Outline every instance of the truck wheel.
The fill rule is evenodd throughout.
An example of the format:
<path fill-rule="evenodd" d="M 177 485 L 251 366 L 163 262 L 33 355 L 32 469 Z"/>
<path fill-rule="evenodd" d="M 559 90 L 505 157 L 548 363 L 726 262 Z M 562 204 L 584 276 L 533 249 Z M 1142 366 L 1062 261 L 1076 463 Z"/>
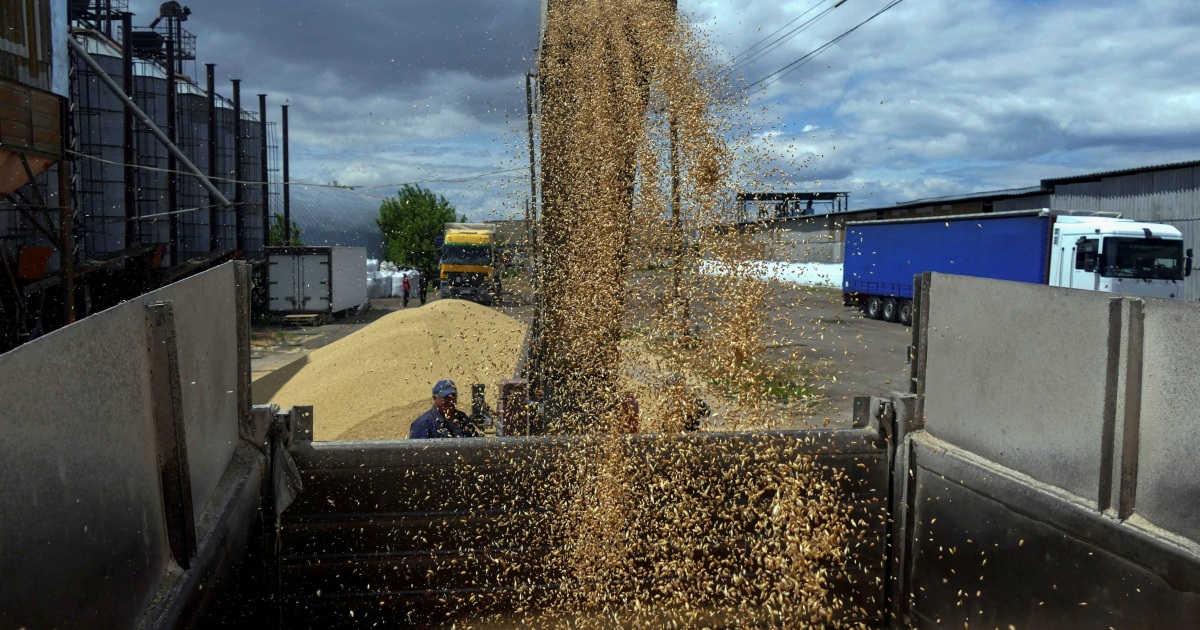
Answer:
<path fill-rule="evenodd" d="M 898 305 L 895 298 L 884 298 L 882 306 L 881 319 L 888 322 L 895 322 L 897 317 Z"/>
<path fill-rule="evenodd" d="M 912 326 L 913 305 L 912 301 L 907 299 L 900 300 L 897 318 L 900 323 L 905 326 Z"/>
<path fill-rule="evenodd" d="M 880 319 L 882 311 L 882 300 L 877 296 L 870 296 L 865 303 L 864 312 L 865 316 L 871 319 Z"/>

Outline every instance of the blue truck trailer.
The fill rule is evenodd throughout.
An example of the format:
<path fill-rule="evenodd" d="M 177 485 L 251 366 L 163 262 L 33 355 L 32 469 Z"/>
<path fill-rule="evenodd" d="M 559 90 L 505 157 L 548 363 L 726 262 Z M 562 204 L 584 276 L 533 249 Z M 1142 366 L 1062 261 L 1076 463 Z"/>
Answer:
<path fill-rule="evenodd" d="M 913 276 L 925 272 L 937 272 L 994 279 L 1168 298 L 1182 296 L 1182 279 L 1191 272 L 1191 250 L 1184 251 L 1181 233 L 1173 226 L 1132 221 L 1115 216 L 1043 210 L 1038 210 L 928 218 L 857 222 L 846 224 L 843 278 L 843 290 L 847 303 L 859 303 L 868 317 L 910 325 L 912 318 Z"/>

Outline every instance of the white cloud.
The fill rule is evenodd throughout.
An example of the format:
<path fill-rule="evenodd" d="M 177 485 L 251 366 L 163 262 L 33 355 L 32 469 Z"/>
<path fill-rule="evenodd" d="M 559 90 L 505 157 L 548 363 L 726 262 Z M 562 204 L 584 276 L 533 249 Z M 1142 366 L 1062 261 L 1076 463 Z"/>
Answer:
<path fill-rule="evenodd" d="M 782 170 L 781 186 L 850 191 L 853 207 L 883 205 L 915 198 L 1035 185 L 1040 178 L 1195 159 L 1200 141 L 1200 3 L 1184 0 L 908 0 L 871 21 L 811 61 L 752 96 L 742 115 L 755 121 L 779 120 L 777 134 L 756 136 L 753 145 L 770 156 L 759 172 Z M 248 8 L 231 0 L 211 0 L 184 25 L 199 36 L 200 61 L 218 62 L 218 76 L 243 78 L 247 93 L 269 92 L 272 121 L 285 98 L 291 105 L 292 174 L 296 180 L 332 180 L 366 186 L 426 181 L 474 217 L 503 207 L 519 213 L 525 196 L 524 71 L 531 66 L 537 26 L 537 3 L 524 0 L 404 5 L 374 0 L 332 6 L 324 2 L 270 0 Z M 679 10 L 697 21 L 719 58 L 728 61 L 808 10 L 811 18 L 837 3 L 833 0 L 682 0 Z M 822 46 L 883 7 L 889 0 L 849 0 L 740 72 L 749 83 Z M 135 24 L 144 24 L 157 13 L 157 3 L 134 0 Z M 507 169 L 519 171 L 458 182 L 443 182 Z"/>

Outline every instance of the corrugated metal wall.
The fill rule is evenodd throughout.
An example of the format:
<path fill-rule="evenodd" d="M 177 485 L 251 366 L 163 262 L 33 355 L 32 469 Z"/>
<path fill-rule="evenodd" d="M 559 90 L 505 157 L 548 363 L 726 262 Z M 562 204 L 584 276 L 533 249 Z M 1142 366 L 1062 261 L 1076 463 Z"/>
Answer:
<path fill-rule="evenodd" d="M 367 257 L 377 259 L 383 256 L 383 233 L 377 222 L 380 206 L 385 198 L 349 189 L 311 186 L 292 184 L 291 189 L 291 217 L 300 230 L 300 241 L 309 246 L 352 246 L 367 248 Z"/>
<path fill-rule="evenodd" d="M 1048 207 L 1053 209 L 1119 212 L 1124 218 L 1172 225 L 1182 232 L 1186 247 L 1200 250 L 1200 167 L 1189 166 L 1136 173 L 1101 176 L 1095 181 L 1055 184 L 1053 194 L 1046 198 L 1046 205 L 1029 206 L 1030 199 L 1015 200 L 1021 207 L 1010 208 Z M 1184 298 L 1193 301 L 1200 300 L 1200 274 L 1194 273 L 1184 281 Z"/>

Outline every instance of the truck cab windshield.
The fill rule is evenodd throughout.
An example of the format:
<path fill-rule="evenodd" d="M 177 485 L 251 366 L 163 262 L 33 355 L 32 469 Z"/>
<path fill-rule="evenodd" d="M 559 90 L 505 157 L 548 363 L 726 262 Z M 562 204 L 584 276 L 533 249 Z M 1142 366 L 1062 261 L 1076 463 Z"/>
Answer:
<path fill-rule="evenodd" d="M 1175 240 L 1136 238 L 1105 238 L 1104 264 L 1100 274 L 1106 277 L 1147 279 L 1184 280 L 1184 257 L 1182 241 Z"/>
<path fill-rule="evenodd" d="M 443 250 L 443 264 L 456 265 L 487 266 L 491 264 L 491 256 L 490 247 L 483 245 L 479 245 L 455 243 L 445 243 Z"/>

